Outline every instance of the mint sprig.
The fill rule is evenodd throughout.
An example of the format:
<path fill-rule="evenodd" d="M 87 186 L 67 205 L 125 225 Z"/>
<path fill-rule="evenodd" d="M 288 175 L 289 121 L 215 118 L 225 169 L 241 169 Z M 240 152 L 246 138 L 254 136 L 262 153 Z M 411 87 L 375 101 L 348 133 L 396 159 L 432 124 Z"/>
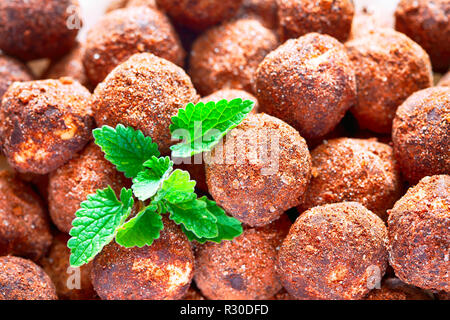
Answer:
<path fill-rule="evenodd" d="M 196 154 L 209 151 L 232 129 L 239 125 L 242 121 L 252 110 L 254 106 L 254 102 L 250 100 L 243 100 L 239 98 L 230 101 L 222 100 L 216 103 L 212 102 L 205 103 L 201 102 L 195 105 L 191 103 L 186 106 L 186 109 L 180 109 L 177 116 L 172 117 L 172 122 L 170 129 L 173 139 L 179 139 L 184 141 L 171 147 L 172 153 L 172 157 L 183 158 L 191 157 Z"/>
<path fill-rule="evenodd" d="M 131 189 L 122 188 L 119 200 L 111 187 L 96 192 L 81 203 L 81 208 L 77 211 L 70 234 L 72 238 L 68 241 L 68 246 L 71 250 L 70 262 L 72 266 L 80 266 L 89 262 L 109 243 L 115 239 L 118 244 L 127 248 L 149 246 L 158 238 L 164 227 L 162 215 L 167 214 L 169 218 L 179 225 L 188 238 L 203 243 L 207 241 L 220 242 L 224 240 L 232 240 L 243 232 L 241 223 L 234 218 L 227 216 L 224 210 L 206 197 L 199 198 L 195 192 L 196 181 L 192 181 L 188 172 L 173 168 L 174 164 L 169 157 L 161 157 L 157 146 L 149 137 L 145 137 L 141 131 L 119 125 L 115 128 L 104 126 L 93 131 L 95 142 L 105 154 L 105 158 L 115 165 L 118 171 L 122 172 L 134 182 Z M 179 129 L 186 128 L 191 137 L 172 148 L 174 157 L 187 157 L 199 152 L 210 151 L 227 132 L 238 125 L 252 109 L 254 102 L 236 99 L 229 102 L 225 100 L 215 103 L 188 105 L 185 110 L 180 110 L 170 129 L 174 133 Z M 133 193 L 139 201 L 139 206 L 134 205 Z M 200 130 L 196 131 L 198 121 L 202 122 Z M 131 211 L 139 207 L 134 215 Z"/>

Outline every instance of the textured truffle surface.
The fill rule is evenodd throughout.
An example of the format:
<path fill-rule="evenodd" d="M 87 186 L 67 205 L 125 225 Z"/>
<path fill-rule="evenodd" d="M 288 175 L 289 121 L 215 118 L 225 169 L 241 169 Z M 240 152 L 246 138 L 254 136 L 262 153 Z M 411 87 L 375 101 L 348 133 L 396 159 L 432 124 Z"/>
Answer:
<path fill-rule="evenodd" d="M 355 68 L 357 84 L 357 103 L 352 112 L 361 127 L 380 133 L 391 133 L 393 118 L 399 105 L 414 92 L 432 86 L 433 80 L 430 61 L 428 55 L 420 46 L 404 35 L 391 29 L 379 29 L 346 44 L 349 55 Z"/>
<path fill-rule="evenodd" d="M 190 61 L 190 74 L 195 85 L 201 94 L 206 95 L 223 88 L 232 89 L 241 89 L 249 92 L 253 92 L 253 76 L 258 66 L 267 54 L 278 46 L 278 40 L 276 34 L 271 30 L 266 28 L 257 19 L 239 19 L 221 25 L 207 31 L 196 40 L 192 49 Z"/>
<path fill-rule="evenodd" d="M 3 150 L 10 165 L 18 171 L 40 174 L 46 174 L 56 169 L 72 158 L 74 154 L 84 147 L 91 137 L 91 132 L 93 124 L 92 112 L 90 106 L 91 93 L 78 83 L 69 78 L 62 78 L 58 80 L 46 80 L 26 82 L 15 82 L 5 93 L 0 111 L 0 134 L 3 144 Z"/>
<path fill-rule="evenodd" d="M 278 274 L 285 289 L 294 297 L 298 299 L 361 299 L 368 293 L 374 284 L 381 280 L 387 265 L 387 230 L 383 222 L 379 217 L 356 202 L 329 204 L 311 209 L 302 214 L 296 221 L 292 227 L 280 250 L 278 261 Z"/>
<path fill-rule="evenodd" d="M 164 229 L 161 233 L 161 237 L 150 246 L 128 249 L 113 243 L 106 246 L 93 262 L 92 279 L 95 290 L 102 299 L 113 300 L 169 300 L 180 299 L 185 296 L 190 286 L 193 275 L 194 257 L 191 246 L 187 238 L 178 226 L 164 217 Z"/>
<path fill-rule="evenodd" d="M 93 107 L 96 121 L 98 126 L 109 125 L 114 127 L 120 123 L 140 130 L 158 144 L 160 151 L 164 154 L 168 154 L 170 145 L 172 144 L 169 126 L 171 122 L 171 117 L 175 116 L 180 108 L 184 108 L 189 102 L 196 103 L 199 98 L 190 79 L 183 69 L 168 61 L 157 57 L 152 54 L 144 53 L 135 55 L 112 71 L 103 82 L 99 84 L 94 93 L 93 100 Z"/>
<path fill-rule="evenodd" d="M 248 17 L 259 19 L 264 26 L 271 29 L 275 29 L 278 25 L 278 16 L 277 5 L 276 0 L 243 0 L 242 6 L 237 15 L 237 17 L 243 17 L 250 18 Z"/>
<path fill-rule="evenodd" d="M 194 1 L 190 0 L 180 0 L 176 1 L 170 0 L 155 0 L 159 8 L 165 11 L 172 17 L 175 22 L 195 30 L 202 30 L 226 20 L 234 16 L 237 12 L 242 4 L 242 0 L 222 1 L 224 0 L 198 0 Z"/>
<path fill-rule="evenodd" d="M 446 71 L 450 66 L 450 1 L 446 0 L 401 0 L 398 5 L 395 15 L 395 26 L 397 30 L 405 34 L 415 41 L 428 52 L 432 60 L 433 68 L 439 71 Z"/>
<path fill-rule="evenodd" d="M 0 3 L 0 50 L 7 54 L 18 58 L 22 60 L 30 60 L 42 58 L 54 58 L 62 56 L 69 51 L 76 43 L 75 39 L 82 24 L 79 14 L 79 7 L 78 0 L 2 0 Z"/>
<path fill-rule="evenodd" d="M 102 151 L 94 143 L 90 143 L 82 152 L 67 163 L 50 174 L 49 183 L 49 210 L 53 222 L 61 232 L 69 233 L 76 212 L 80 207 L 81 202 L 85 201 L 88 195 L 93 194 L 99 189 L 103 189 L 110 186 L 119 194 L 122 187 L 126 186 L 127 181 L 123 174 L 119 173 L 111 163 L 105 159 Z"/>
<path fill-rule="evenodd" d="M 374 140 L 368 140 L 343 138 L 327 141 L 312 151 L 312 178 L 305 196 L 305 201 L 301 209 L 308 209 L 320 205 L 345 201 L 357 201 L 386 221 L 387 215 L 386 210 L 391 209 L 395 202 L 400 198 L 402 190 L 402 182 L 400 178 L 400 171 L 394 159 L 392 147 Z"/>
<path fill-rule="evenodd" d="M 31 261 L 17 257 L 9 256 L 0 257 L 0 300 L 56 300 L 57 298 L 54 285 L 48 275 L 37 265 Z"/>
<path fill-rule="evenodd" d="M 282 288 L 278 280 L 275 269 L 277 251 L 282 239 L 287 233 L 280 223 L 275 222 L 267 227 L 254 229 L 246 228 L 243 234 L 232 241 L 224 241 L 219 244 L 209 243 L 199 246 L 196 252 L 196 264 L 195 281 L 204 296 L 213 300 L 261 300 L 268 299 L 273 296 Z"/>
<path fill-rule="evenodd" d="M 345 41 L 349 36 L 351 29 L 354 12 L 354 5 L 352 0 L 276 0 L 278 8 L 278 13 L 280 28 L 280 33 L 283 40 L 293 38 L 297 38 L 311 32 L 315 32 L 329 35 L 341 41 Z"/>
<path fill-rule="evenodd" d="M 28 185 L 18 179 L 12 174 L 6 171 L 0 171 L 0 256 L 5 255 L 14 255 L 27 257 L 33 260 L 37 260 L 45 254 L 52 241 L 49 222 L 41 200 Z"/>
<path fill-rule="evenodd" d="M 450 175 L 437 175 L 423 178 L 415 187 L 409 189 L 405 196 L 400 199 L 389 213 L 388 227 L 389 231 L 389 247 L 390 265 L 394 268 L 396 276 L 406 283 L 425 289 L 432 289 L 450 292 L 450 263 L 449 259 L 450 245 Z"/>
<path fill-rule="evenodd" d="M 47 256 L 40 260 L 40 264 L 42 265 L 44 270 L 52 280 L 55 286 L 58 297 L 65 300 L 91 300 L 96 298 L 97 296 L 93 288 L 90 275 L 92 266 L 92 262 L 79 268 L 70 268 L 70 264 L 69 260 L 70 254 L 70 250 L 67 246 L 67 241 L 70 239 L 68 235 L 61 233 L 55 237 L 51 247 Z"/>
<path fill-rule="evenodd" d="M 277 219 L 287 210 L 300 204 L 310 178 L 311 158 L 305 140 L 291 127 L 281 120 L 265 114 L 250 115 L 235 129 L 228 134 L 223 144 L 216 147 L 206 165 L 206 175 L 209 191 L 217 203 L 229 213 L 244 223 L 253 226 L 263 226 Z"/>
<path fill-rule="evenodd" d="M 330 36 L 312 33 L 296 39 L 289 40 L 268 55 L 259 66 L 256 73 L 256 96 L 260 104 L 260 111 L 268 113 L 285 121 L 299 131 L 302 136 L 308 139 L 321 137 L 333 130 L 343 117 L 348 109 L 356 103 L 356 82 L 353 67 L 343 45 Z"/>
<path fill-rule="evenodd" d="M 178 37 L 175 31 L 167 17 L 159 11 L 148 7 L 132 7 L 124 9 L 116 10 L 106 15 L 89 31 L 86 42 L 83 62 L 88 76 L 93 85 L 95 85 L 104 80 L 107 75 L 118 65 L 137 53 L 149 52 L 179 65 L 183 65 L 185 54 Z"/>
<path fill-rule="evenodd" d="M 450 174 L 450 159 L 449 155 L 450 145 L 450 87 L 434 87 L 419 91 L 410 96 L 398 109 L 394 120 L 393 129 L 393 139 L 395 155 L 404 175 L 410 183 L 417 183 L 422 177 L 438 174 Z"/>
<path fill-rule="evenodd" d="M 18 81 L 30 81 L 34 79 L 28 67 L 19 61 L 13 58 L 0 54 L 0 104 L 4 94 L 12 83 Z"/>

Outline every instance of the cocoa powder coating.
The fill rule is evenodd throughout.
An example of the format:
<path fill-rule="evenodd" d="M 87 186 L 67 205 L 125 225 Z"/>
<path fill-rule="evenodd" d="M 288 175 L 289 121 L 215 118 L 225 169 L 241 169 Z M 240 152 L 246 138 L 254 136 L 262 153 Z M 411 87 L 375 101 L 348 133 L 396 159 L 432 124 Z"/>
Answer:
<path fill-rule="evenodd" d="M 77 82 L 69 78 L 62 78 L 58 80 L 46 80 L 26 82 L 17 82 L 10 86 L 3 98 L 0 114 L 0 135 L 3 145 L 3 150 L 11 166 L 18 171 L 40 174 L 46 174 L 58 168 L 72 158 L 76 152 L 82 150 L 91 137 L 91 133 L 94 123 L 90 103 L 91 93 Z"/>
<path fill-rule="evenodd" d="M 260 104 L 260 111 L 268 113 L 285 121 L 299 131 L 301 135 L 307 139 L 318 138 L 332 131 L 344 116 L 347 110 L 356 103 L 356 82 L 353 67 L 344 46 L 332 37 L 315 33 L 311 33 L 297 39 L 289 40 L 268 55 L 259 66 L 255 75 L 256 95 Z"/>
<path fill-rule="evenodd" d="M 398 201 L 389 213 L 388 227 L 389 233 L 389 256 L 390 265 L 394 268 L 396 276 L 406 283 L 425 289 L 432 289 L 450 292 L 450 263 L 449 259 L 450 245 L 450 175 L 436 175 L 424 178 L 414 187 L 410 188 L 406 194 Z"/>

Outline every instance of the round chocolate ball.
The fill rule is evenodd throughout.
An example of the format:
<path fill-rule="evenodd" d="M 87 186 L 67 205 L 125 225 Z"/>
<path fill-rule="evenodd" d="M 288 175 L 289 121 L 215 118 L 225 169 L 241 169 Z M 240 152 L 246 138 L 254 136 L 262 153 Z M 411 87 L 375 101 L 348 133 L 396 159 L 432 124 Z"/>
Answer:
<path fill-rule="evenodd" d="M 41 0 L 2 0 L 0 3 L 0 50 L 7 54 L 18 58 L 22 60 L 31 60 L 43 58 L 54 58 L 62 56 L 69 51 L 75 45 L 78 32 L 82 25 L 81 17 L 79 15 L 79 5 L 78 0 L 47 0 L 44 2 Z"/>
<path fill-rule="evenodd" d="M 295 129 L 278 119 L 265 114 L 250 115 L 236 128 L 229 133 L 222 144 L 218 145 L 212 152 L 211 156 L 206 159 L 206 177 L 209 191 L 217 203 L 229 213 L 242 222 L 253 227 L 266 225 L 277 219 L 287 210 L 300 204 L 310 179 L 311 158 L 305 141 Z"/>
<path fill-rule="evenodd" d="M 128 248 L 122 247 L 115 243 L 108 244 L 94 260 L 92 271 L 92 280 L 95 290 L 102 299 L 113 300 L 175 300 L 184 297 L 190 286 L 193 277 L 194 257 L 191 245 L 185 235 L 178 226 L 164 217 L 164 228 L 159 239 L 155 240 L 151 246 Z"/>
<path fill-rule="evenodd" d="M 52 238 L 50 231 L 49 221 L 42 202 L 38 196 L 31 188 L 8 171 L 0 171 L 0 211 L 0 256 L 5 255 L 13 255 L 22 256 L 33 260 L 37 260 L 45 254 L 51 244 Z"/>
<path fill-rule="evenodd" d="M 352 111 L 361 128 L 380 133 L 391 133 L 393 119 L 397 108 L 406 98 L 416 91 L 432 86 L 433 82 L 430 60 L 427 54 L 420 46 L 404 35 L 391 29 L 378 29 L 352 41 L 346 44 L 349 55 L 355 68 L 357 84 L 357 103 Z"/>
<path fill-rule="evenodd" d="M 131 7 L 124 9 L 116 10 L 106 15 L 89 31 L 86 42 L 83 62 L 88 76 L 92 84 L 95 85 L 104 80 L 107 75 L 117 66 L 136 53 L 149 52 L 182 66 L 184 62 L 185 54 L 175 30 L 166 16 L 158 10 L 147 7 Z"/>
<path fill-rule="evenodd" d="M 31 261 L 17 257 L 11 256 L 0 257 L 0 300 L 58 300 L 54 285 L 48 275 L 37 265 Z"/>
<path fill-rule="evenodd" d="M 414 187 L 410 188 L 406 194 L 398 201 L 389 213 L 388 225 L 389 235 L 389 255 L 390 265 L 394 268 L 396 276 L 408 284 L 425 289 L 432 289 L 450 292 L 450 283 L 449 279 L 450 265 L 449 257 L 450 241 L 449 231 L 450 227 L 450 175 L 436 175 L 424 178 Z"/>
<path fill-rule="evenodd" d="M 333 130 L 344 116 L 346 112 L 356 101 L 356 82 L 353 67 L 344 46 L 332 37 L 315 33 L 311 33 L 297 39 L 289 40 L 268 55 L 259 66 L 255 75 L 256 79 L 256 96 L 260 104 L 260 111 L 268 113 L 285 121 L 299 131 L 301 135 L 307 139 L 317 138 L 325 135 Z"/>
<path fill-rule="evenodd" d="M 285 40 L 292 38 L 297 38 L 311 32 L 315 32 L 329 35 L 341 41 L 345 41 L 349 36 L 351 29 L 354 12 L 354 5 L 352 0 L 276 0 L 278 8 L 279 26 L 282 39 Z"/>
<path fill-rule="evenodd" d="M 46 174 L 58 168 L 72 158 L 76 152 L 82 150 L 91 137 L 91 131 L 94 125 L 90 105 L 91 93 L 77 82 L 69 78 L 62 78 L 58 80 L 46 80 L 26 82 L 17 82 L 10 86 L 4 96 L 0 112 L 0 135 L 3 145 L 3 150 L 11 166 L 18 171 L 40 174 Z"/>
<path fill-rule="evenodd" d="M 68 233 L 72 227 L 72 221 L 76 218 L 75 213 L 80 207 L 81 202 L 85 201 L 88 195 L 94 194 L 96 190 L 103 189 L 111 186 L 118 195 L 122 187 L 126 186 L 128 183 L 123 174 L 118 172 L 114 166 L 104 158 L 104 154 L 97 145 L 91 142 L 82 152 L 67 163 L 50 174 L 48 191 L 49 191 L 48 203 L 50 215 L 54 224 L 63 232 Z"/>
<path fill-rule="evenodd" d="M 21 62 L 13 58 L 0 54 L 0 105 L 3 96 L 11 84 L 17 81 L 29 81 L 33 80 L 33 76 L 27 66 Z"/>
<path fill-rule="evenodd" d="M 405 34 L 415 41 L 423 48 L 427 51 L 430 56 L 433 65 L 433 69 L 440 71 L 446 71 L 450 66 L 450 2 L 447 0 L 401 0 L 399 3 L 395 13 L 395 29 Z"/>
<path fill-rule="evenodd" d="M 300 215 L 292 227 L 280 250 L 278 261 L 278 274 L 284 287 L 288 293 L 297 299 L 361 299 L 380 281 L 387 267 L 387 230 L 382 220 L 376 215 L 357 202 L 345 202 L 343 203 L 329 204 L 313 208 Z"/>
<path fill-rule="evenodd" d="M 450 173 L 450 159 L 449 155 L 450 145 L 450 87 L 434 87 L 419 91 L 411 95 L 398 109 L 394 120 L 392 137 L 394 145 L 394 152 L 403 174 L 410 183 L 417 183 L 422 177 L 440 174 L 446 174 Z"/>
<path fill-rule="evenodd" d="M 196 40 L 193 46 L 190 59 L 190 74 L 195 85 L 201 94 L 207 95 L 221 89 L 241 89 L 249 92 L 253 92 L 253 76 L 258 66 L 267 54 L 278 46 L 278 40 L 275 33 L 271 30 L 263 26 L 260 21 L 253 19 L 239 19 L 221 25 L 207 31 Z"/>
<path fill-rule="evenodd" d="M 107 125 L 115 127 L 118 123 L 141 130 L 146 136 L 150 136 L 158 145 L 160 150 L 163 154 L 169 154 L 169 148 L 172 143 L 169 127 L 172 117 L 177 115 L 179 109 L 185 107 L 189 102 L 196 103 L 199 98 L 189 77 L 181 68 L 166 60 L 149 53 L 135 54 L 124 63 L 118 66 L 103 82 L 99 84 L 94 92 L 93 99 L 94 116 L 98 126 Z"/>

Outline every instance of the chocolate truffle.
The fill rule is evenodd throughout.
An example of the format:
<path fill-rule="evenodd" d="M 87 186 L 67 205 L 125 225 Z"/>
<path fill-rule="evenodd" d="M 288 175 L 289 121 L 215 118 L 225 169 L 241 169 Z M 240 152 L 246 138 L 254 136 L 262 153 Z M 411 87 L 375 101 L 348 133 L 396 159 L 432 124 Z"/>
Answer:
<path fill-rule="evenodd" d="M 195 85 L 201 94 L 206 95 L 210 94 L 220 89 L 241 89 L 249 92 L 253 92 L 253 76 L 258 66 L 267 54 L 278 46 L 278 41 L 275 34 L 272 30 L 265 28 L 257 19 L 239 19 L 221 25 L 207 31 L 196 40 L 193 46 L 190 59 L 190 74 Z"/>
<path fill-rule="evenodd" d="M 32 76 L 31 72 L 26 65 L 13 58 L 0 54 L 0 104 L 4 94 L 12 83 L 18 81 L 29 81 L 33 80 L 33 76 Z"/>
<path fill-rule="evenodd" d="M 155 241 L 152 245 L 141 248 L 136 247 L 128 249 L 112 243 L 105 247 L 101 253 L 94 259 L 92 271 L 92 279 L 95 290 L 102 299 L 113 300 L 175 300 L 184 297 L 190 286 L 193 275 L 194 257 L 190 243 L 181 229 L 170 220 L 163 218 L 165 228 L 161 233 L 161 237 Z"/>
<path fill-rule="evenodd" d="M 253 227 L 266 225 L 280 217 L 287 210 L 300 204 L 310 179 L 311 158 L 305 141 L 295 129 L 278 119 L 265 114 L 250 115 L 236 128 L 229 133 L 223 143 L 216 147 L 206 162 L 206 175 L 209 191 L 217 203 L 229 213 L 242 222 Z"/>
<path fill-rule="evenodd" d="M 79 268 L 70 268 L 70 264 L 69 260 L 70 254 L 70 250 L 67 246 L 67 241 L 70 239 L 68 235 L 61 233 L 56 236 L 47 256 L 40 261 L 40 263 L 43 267 L 44 271 L 49 275 L 55 285 L 57 294 L 60 299 L 69 300 L 91 300 L 96 298 L 97 296 L 93 288 L 90 275 L 91 274 L 92 262 Z"/>
<path fill-rule="evenodd" d="M 219 23 L 232 17 L 236 14 L 242 4 L 242 0 L 222 1 L 224 0 L 180 0 L 176 1 L 170 0 L 155 0 L 159 8 L 165 11 L 172 17 L 174 21 L 191 29 L 200 31 Z"/>
<path fill-rule="evenodd" d="M 402 182 L 400 178 L 400 171 L 395 161 L 392 148 L 386 144 L 380 143 L 373 139 L 364 140 L 360 139 L 340 138 L 324 142 L 311 153 L 312 159 L 312 178 L 301 209 L 307 209 L 321 205 L 346 201 L 352 201 L 359 202 L 386 221 L 387 215 L 386 210 L 391 209 L 395 202 L 400 198 L 402 190 Z"/>
<path fill-rule="evenodd" d="M 82 150 L 91 137 L 91 132 L 93 125 L 92 112 L 90 106 L 91 93 L 77 82 L 69 78 L 62 78 L 58 80 L 48 80 L 25 82 L 17 82 L 10 86 L 4 96 L 0 112 L 0 135 L 3 145 L 3 150 L 11 166 L 18 171 L 40 174 L 46 174 L 56 169 L 71 159 L 76 152 Z"/>
<path fill-rule="evenodd" d="M 432 289 L 450 292 L 450 262 L 449 258 L 450 242 L 450 175 L 437 175 L 423 178 L 416 186 L 409 189 L 405 196 L 400 199 L 389 213 L 388 225 L 389 235 L 389 255 L 390 265 L 394 268 L 396 276 L 405 283 L 425 289 Z"/>
<path fill-rule="evenodd" d="M 57 297 L 54 285 L 48 275 L 37 265 L 31 261 L 17 257 L 9 256 L 0 257 L 0 300 L 56 300 Z"/>
<path fill-rule="evenodd" d="M 20 180 L 15 177 L 12 173 L 2 170 L 0 174 L 0 255 L 15 255 L 37 260 L 45 254 L 51 243 L 52 239 L 49 222 L 41 200 L 30 187 Z"/>
<path fill-rule="evenodd" d="M 391 29 L 379 29 L 369 34 L 351 41 L 346 44 L 351 59 L 355 68 L 357 84 L 357 103 L 352 111 L 361 128 L 380 133 L 387 133 L 391 131 L 396 109 L 408 96 L 417 91 L 431 86 L 433 82 L 430 60 L 427 54 L 420 46 L 404 35 Z"/>
<path fill-rule="evenodd" d="M 366 298 L 366 300 L 432 300 L 432 295 L 416 287 L 408 285 L 396 278 L 388 278 L 383 281 L 380 288 L 376 288 L 371 291 Z"/>
<path fill-rule="evenodd" d="M 175 116 L 180 108 L 184 108 L 190 102 L 197 103 L 199 98 L 191 81 L 183 69 L 168 61 L 149 53 L 135 54 L 127 61 L 119 66 L 96 88 L 93 98 L 93 107 L 96 121 L 99 126 L 108 125 L 115 127 L 118 123 L 141 130 L 146 136 L 150 136 L 158 145 L 160 150 L 163 154 L 169 154 L 169 148 L 172 143 L 169 128 L 171 117 Z"/>
<path fill-rule="evenodd" d="M 410 96 L 398 109 L 394 120 L 393 133 L 394 152 L 403 174 L 410 183 L 417 183 L 422 177 L 438 174 L 450 174 L 450 159 L 449 155 L 450 145 L 450 87 L 435 87 L 419 91 Z"/>
<path fill-rule="evenodd" d="M 356 82 L 352 64 L 343 45 L 330 36 L 312 33 L 296 39 L 289 40 L 277 49 L 267 55 L 258 68 L 256 74 L 256 96 L 260 104 L 260 111 L 268 113 L 285 121 L 299 131 L 301 135 L 307 139 L 318 138 L 332 131 L 344 116 L 346 112 L 356 101 Z"/>
<path fill-rule="evenodd" d="M 175 31 L 167 17 L 159 11 L 148 7 L 131 7 L 124 9 L 116 10 L 106 15 L 89 31 L 85 46 L 85 50 L 83 61 L 88 76 L 93 85 L 95 85 L 104 80 L 107 75 L 117 66 L 136 53 L 149 52 L 180 65 L 183 65 L 185 54 L 178 37 Z"/>
<path fill-rule="evenodd" d="M 79 5 L 78 0 L 46 0 L 43 4 L 43 0 L 2 0 L 0 3 L 0 50 L 7 54 L 18 58 L 22 60 L 32 60 L 42 58 L 54 58 L 62 56 L 69 51 L 76 43 L 75 39 L 82 24 L 79 14 Z"/>
<path fill-rule="evenodd" d="M 246 228 L 242 235 L 231 241 L 224 241 L 219 244 L 208 242 L 198 248 L 196 252 L 196 265 L 195 280 L 197 285 L 205 297 L 212 300 L 262 300 L 271 298 L 282 288 L 278 280 L 275 269 L 277 250 L 282 241 L 276 236 L 270 234 L 276 232 L 285 235 L 285 230 L 269 225 L 274 228 L 266 229 L 261 228 L 257 229 Z"/>
<path fill-rule="evenodd" d="M 123 174 L 116 171 L 115 166 L 105 159 L 103 153 L 97 145 L 91 142 L 80 154 L 58 169 L 50 174 L 49 183 L 49 209 L 52 220 L 59 230 L 68 234 L 72 226 L 72 222 L 75 218 L 75 213 L 80 207 L 81 202 L 85 201 L 88 195 L 94 194 L 99 189 L 104 189 L 110 185 L 119 195 L 121 189 L 127 182 Z"/>
<path fill-rule="evenodd" d="M 278 261 L 278 274 L 284 287 L 288 293 L 297 299 L 362 299 L 382 277 L 386 269 L 387 263 L 387 230 L 382 220 L 376 215 L 357 202 L 345 202 L 343 203 L 329 204 L 313 208 L 300 215 L 292 227 L 280 250 Z"/>
<path fill-rule="evenodd" d="M 440 71 L 446 71 L 450 66 L 450 1 L 446 0 L 401 0 L 398 5 L 395 15 L 395 29 L 405 34 L 415 41 L 423 48 L 427 51 L 431 58 L 434 69 Z"/>
<path fill-rule="evenodd" d="M 283 40 L 293 38 L 297 38 L 311 32 L 315 32 L 329 35 L 341 41 L 346 41 L 350 33 L 354 11 L 354 5 L 352 0 L 277 0 L 279 22 L 280 26 L 280 33 Z"/>

